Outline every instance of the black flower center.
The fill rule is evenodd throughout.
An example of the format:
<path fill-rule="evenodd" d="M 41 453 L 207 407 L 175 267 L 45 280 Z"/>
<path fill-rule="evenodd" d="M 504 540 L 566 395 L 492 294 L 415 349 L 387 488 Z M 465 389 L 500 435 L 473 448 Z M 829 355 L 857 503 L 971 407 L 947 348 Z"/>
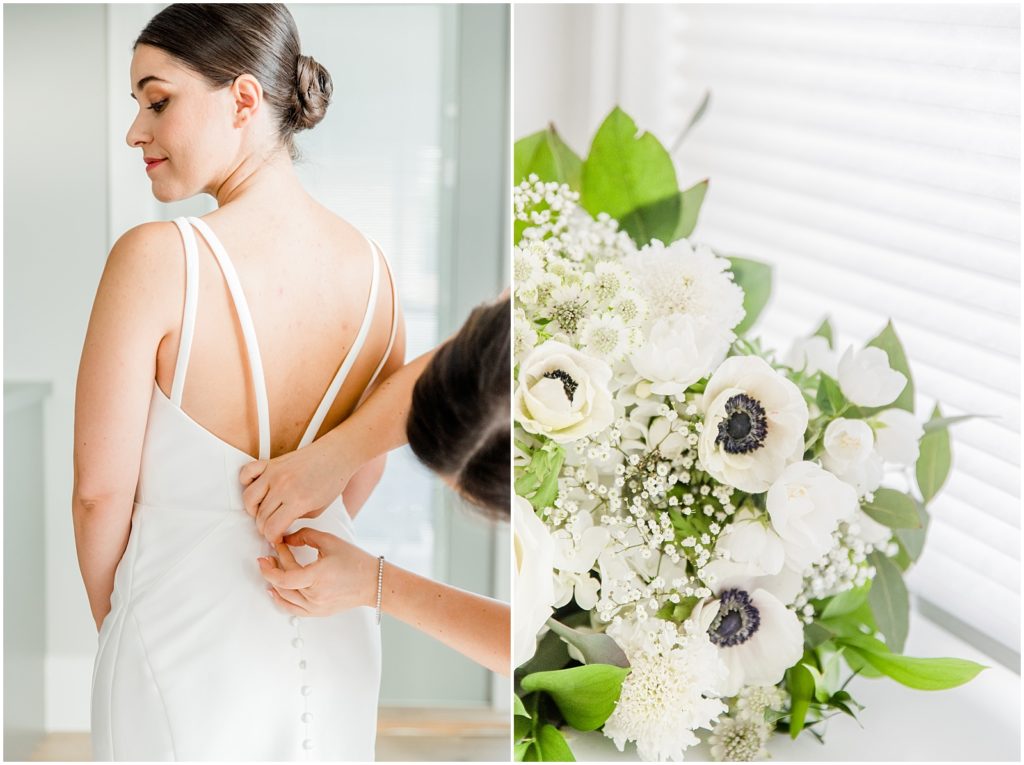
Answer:
<path fill-rule="evenodd" d="M 738 394 L 731 397 L 725 404 L 725 416 L 718 424 L 718 433 L 714 442 L 730 454 L 742 454 L 754 451 L 764 445 L 768 430 L 765 411 L 760 402 L 745 394 Z"/>
<path fill-rule="evenodd" d="M 556 369 L 545 373 L 543 376 L 548 379 L 554 379 L 562 382 L 565 394 L 571 405 L 575 392 L 578 387 L 578 383 L 566 372 L 560 369 Z"/>
<path fill-rule="evenodd" d="M 729 647 L 743 644 L 756 633 L 760 625 L 760 615 L 746 591 L 737 589 L 728 589 L 721 594 L 719 612 L 709 628 L 709 637 L 712 643 L 720 647 Z"/>

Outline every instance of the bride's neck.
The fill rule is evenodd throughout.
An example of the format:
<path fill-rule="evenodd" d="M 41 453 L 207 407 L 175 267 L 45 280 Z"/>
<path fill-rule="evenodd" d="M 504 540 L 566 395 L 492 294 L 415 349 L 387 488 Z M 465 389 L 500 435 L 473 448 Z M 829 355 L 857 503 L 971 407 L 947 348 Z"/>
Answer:
<path fill-rule="evenodd" d="M 303 192 L 302 188 L 287 150 L 282 149 L 269 156 L 248 156 L 216 187 L 208 192 L 216 198 L 219 207 L 243 199 L 254 200 L 267 195 L 279 201 L 290 192 Z"/>

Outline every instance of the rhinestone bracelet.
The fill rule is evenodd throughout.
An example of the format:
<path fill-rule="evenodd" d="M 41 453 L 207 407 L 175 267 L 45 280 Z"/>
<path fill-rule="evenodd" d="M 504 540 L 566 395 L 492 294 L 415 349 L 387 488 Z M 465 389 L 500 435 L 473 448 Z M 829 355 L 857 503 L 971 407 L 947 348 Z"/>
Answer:
<path fill-rule="evenodd" d="M 383 579 L 384 563 L 385 559 L 383 554 L 377 557 L 379 562 L 378 569 L 377 596 L 376 605 L 376 624 L 380 626 L 381 618 L 381 607 L 382 601 Z"/>

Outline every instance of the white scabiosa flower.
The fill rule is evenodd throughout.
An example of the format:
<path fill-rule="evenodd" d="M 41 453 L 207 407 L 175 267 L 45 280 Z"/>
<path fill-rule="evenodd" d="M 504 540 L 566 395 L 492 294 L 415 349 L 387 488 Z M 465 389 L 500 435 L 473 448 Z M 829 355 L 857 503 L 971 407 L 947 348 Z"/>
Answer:
<path fill-rule="evenodd" d="M 708 729 L 727 708 L 716 696 L 726 673 L 707 632 L 709 618 L 714 616 L 713 609 L 705 608 L 703 615 L 698 608 L 681 628 L 662 619 L 649 619 L 642 623 L 626 622 L 611 626 L 608 631 L 624 650 L 630 662 L 630 672 L 625 679 L 615 709 L 604 725 L 604 732 L 622 752 L 627 741 L 635 741 L 640 758 L 645 761 L 682 761 L 686 749 L 700 742 L 694 730 L 701 728 Z"/>
<path fill-rule="evenodd" d="M 776 685 L 753 685 L 744 687 L 739 693 L 735 701 L 736 717 L 740 719 L 748 717 L 764 722 L 764 714 L 766 710 L 773 710 L 780 711 L 784 709 L 789 695 Z"/>
<path fill-rule="evenodd" d="M 606 363 L 574 349 L 560 342 L 549 340 L 537 347 L 522 361 L 514 397 L 514 417 L 526 431 L 546 436 L 557 442 L 566 443 L 601 431 L 613 421 L 614 411 L 608 385 L 611 378 L 611 369 Z"/>
<path fill-rule="evenodd" d="M 513 265 L 514 283 L 516 290 L 530 291 L 535 289 L 544 272 L 544 264 L 542 252 L 544 246 L 538 243 L 521 247 L 515 247 L 513 253 Z"/>
<path fill-rule="evenodd" d="M 915 464 L 919 456 L 919 443 L 924 433 L 922 425 L 913 414 L 901 409 L 888 409 L 875 416 L 877 423 L 874 434 L 876 449 L 884 461 L 905 466 Z"/>
<path fill-rule="evenodd" d="M 838 360 L 832 351 L 826 338 L 819 336 L 813 336 L 796 340 L 783 360 L 785 364 L 796 371 L 803 371 L 810 375 L 822 370 L 832 378 L 837 377 Z"/>
<path fill-rule="evenodd" d="M 781 681 L 786 670 L 799 660 L 803 652 L 803 627 L 796 614 L 768 591 L 734 579 L 726 585 L 716 587 L 718 608 L 717 614 L 708 631 L 711 642 L 718 648 L 719 656 L 728 669 L 728 677 L 721 693 L 724 697 L 734 696 L 743 685 L 774 685 Z"/>
<path fill-rule="evenodd" d="M 627 266 L 633 276 L 634 283 L 647 302 L 652 321 L 678 313 L 689 315 L 702 323 L 705 331 L 717 334 L 727 346 L 735 338 L 731 330 L 742 321 L 745 314 L 743 307 L 743 291 L 733 280 L 728 259 L 717 257 L 708 246 L 699 245 L 695 247 L 682 238 L 666 246 L 659 241 L 653 241 L 627 260 Z"/>
<path fill-rule="evenodd" d="M 651 392 L 661 395 L 679 395 L 695 382 L 708 375 L 724 356 L 728 346 L 702 331 L 699 321 L 690 315 L 675 313 L 657 320 L 651 328 L 642 347 L 631 355 L 630 359 L 634 368 L 639 375 L 652 383 Z"/>
<path fill-rule="evenodd" d="M 873 407 L 884 406 L 891 403 L 900 395 L 907 382 L 906 376 L 890 367 L 888 356 L 884 350 L 874 347 L 867 347 L 856 353 L 851 345 L 845 352 L 839 362 L 838 369 L 838 379 L 841 390 L 848 400 L 860 406 Z"/>
<path fill-rule="evenodd" d="M 800 573 L 825 554 L 833 545 L 833 534 L 840 522 L 852 518 L 858 506 L 855 489 L 815 463 L 802 461 L 790 464 L 769 489 L 767 495 L 767 509 L 773 529 L 777 532 L 785 548 L 786 564 Z"/>
<path fill-rule="evenodd" d="M 532 323 L 527 317 L 525 311 L 521 308 L 517 308 L 514 315 L 514 356 L 517 361 L 531 350 L 536 345 L 538 338 L 537 333 Z"/>
<path fill-rule="evenodd" d="M 580 333 L 580 344 L 587 353 L 595 357 L 603 359 L 611 365 L 624 358 L 630 347 L 631 332 L 621 317 L 613 314 L 593 315 L 583 321 Z"/>
<path fill-rule="evenodd" d="M 766 491 L 788 464 L 801 459 L 804 449 L 804 438 L 809 415 L 807 406 L 799 389 L 762 359 L 754 356 L 737 356 L 726 359 L 710 377 L 703 398 L 704 422 L 698 445 L 698 455 L 704 470 L 721 482 L 747 492 L 758 493 Z"/>
<path fill-rule="evenodd" d="M 530 502 L 516 495 L 513 504 L 513 540 L 515 563 L 515 576 L 513 582 L 513 605 L 516 615 L 513 643 L 514 664 L 520 666 L 532 658 L 536 650 L 537 635 L 552 613 L 552 605 L 555 596 L 552 576 L 554 545 L 547 526 L 536 514 Z"/>
<path fill-rule="evenodd" d="M 720 718 L 709 739 L 711 755 L 716 762 L 754 761 L 767 755 L 766 745 L 772 730 L 763 719 L 759 720 L 751 716 L 742 716 L 737 718 L 727 717 Z"/>

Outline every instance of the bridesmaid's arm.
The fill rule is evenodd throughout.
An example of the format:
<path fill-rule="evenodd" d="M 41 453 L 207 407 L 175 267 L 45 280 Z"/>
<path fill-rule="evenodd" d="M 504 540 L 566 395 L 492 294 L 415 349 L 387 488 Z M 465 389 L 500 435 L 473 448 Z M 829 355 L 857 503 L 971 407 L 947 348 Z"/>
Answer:
<path fill-rule="evenodd" d="M 176 310 L 180 320 L 181 304 L 169 306 L 166 285 L 183 282 L 183 264 L 177 272 L 165 256 L 162 262 L 157 253 L 173 251 L 176 233 L 172 224 L 147 224 L 128 231 L 111 249 L 96 295 L 79 365 L 75 404 L 72 511 L 78 559 L 94 621 L 98 629 L 109 610 L 115 570 L 126 548 L 155 372 L 157 350 Z"/>

